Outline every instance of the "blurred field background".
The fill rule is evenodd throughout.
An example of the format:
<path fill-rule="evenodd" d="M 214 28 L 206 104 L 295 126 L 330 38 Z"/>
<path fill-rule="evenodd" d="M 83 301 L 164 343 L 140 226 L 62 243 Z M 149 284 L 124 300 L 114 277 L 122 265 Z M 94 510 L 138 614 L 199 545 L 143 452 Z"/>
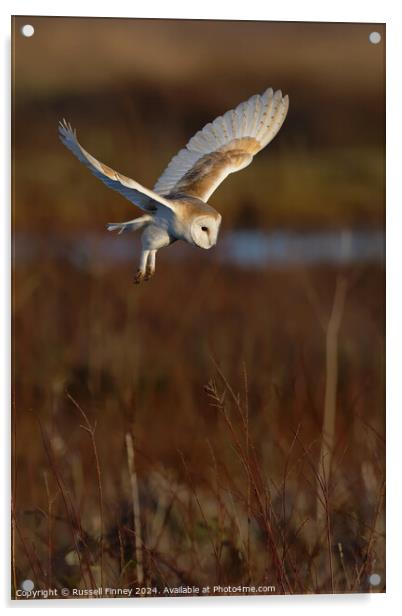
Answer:
<path fill-rule="evenodd" d="M 277 138 L 243 171 L 228 178 L 209 201 L 223 214 L 222 240 L 236 232 L 329 233 L 376 233 L 383 237 L 385 218 L 385 120 L 384 27 L 379 24 L 326 24 L 17 17 L 13 19 L 13 487 L 13 586 L 32 578 L 37 588 L 69 588 L 204 585 L 273 585 L 277 593 L 382 591 L 385 587 L 384 522 L 384 258 L 319 260 L 240 265 L 216 250 L 205 253 L 179 242 L 158 254 L 156 278 L 140 287 L 131 284 L 138 257 L 139 236 L 132 235 L 132 256 L 121 249 L 123 238 L 109 236 L 105 249 L 106 222 L 133 219 L 136 208 L 92 177 L 57 140 L 57 122 L 65 116 L 73 125 L 83 146 L 103 162 L 151 188 L 170 159 L 202 125 L 271 85 L 290 95 L 290 112 Z M 322 443 L 323 420 L 332 410 L 335 422 L 326 456 Z M 25 39 L 19 31 L 26 22 L 36 27 L 34 37 Z M 372 29 L 381 33 L 384 42 L 374 46 L 367 40 Z M 368 582 L 373 572 L 382 578 L 376 587 Z"/>

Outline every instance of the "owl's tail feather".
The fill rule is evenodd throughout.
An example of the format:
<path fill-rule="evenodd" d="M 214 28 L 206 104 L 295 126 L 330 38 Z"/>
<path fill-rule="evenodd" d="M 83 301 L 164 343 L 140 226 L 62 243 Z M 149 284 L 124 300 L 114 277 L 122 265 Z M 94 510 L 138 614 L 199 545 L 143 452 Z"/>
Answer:
<path fill-rule="evenodd" d="M 152 217 L 148 215 L 144 215 L 132 220 L 120 223 L 111 223 L 107 224 L 107 231 L 118 231 L 118 234 L 128 231 L 132 232 L 141 229 L 151 222 Z"/>

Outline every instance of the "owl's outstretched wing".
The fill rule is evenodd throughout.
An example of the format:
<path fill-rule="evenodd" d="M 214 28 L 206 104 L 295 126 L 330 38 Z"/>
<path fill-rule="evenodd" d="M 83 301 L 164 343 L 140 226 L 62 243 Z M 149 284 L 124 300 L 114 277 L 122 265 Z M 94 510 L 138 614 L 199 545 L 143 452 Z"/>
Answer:
<path fill-rule="evenodd" d="M 64 145 L 83 163 L 87 166 L 92 173 L 109 187 L 121 194 L 124 197 L 143 210 L 149 212 L 154 212 L 163 207 L 173 208 L 171 202 L 153 191 L 144 187 L 132 179 L 121 174 L 102 163 L 89 154 L 80 144 L 77 139 L 76 131 L 64 119 L 59 125 L 59 136 Z"/>
<path fill-rule="evenodd" d="M 230 110 L 196 133 L 183 149 L 173 158 L 154 186 L 154 192 L 164 196 L 180 192 L 188 194 L 206 201 L 225 178 L 231 173 L 244 168 L 252 161 L 254 155 L 266 146 L 276 135 L 284 122 L 289 106 L 289 96 L 282 97 L 280 89 L 274 93 L 271 87 L 261 95 L 254 95 L 249 100 L 238 105 L 235 110 Z"/>

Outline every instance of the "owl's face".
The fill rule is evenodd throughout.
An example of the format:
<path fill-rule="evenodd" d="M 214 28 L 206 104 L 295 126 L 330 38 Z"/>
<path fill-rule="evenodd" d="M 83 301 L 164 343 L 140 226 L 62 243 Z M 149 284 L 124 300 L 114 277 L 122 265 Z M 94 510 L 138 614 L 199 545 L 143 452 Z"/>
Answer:
<path fill-rule="evenodd" d="M 215 217 L 208 215 L 204 215 L 198 217 L 193 220 L 190 228 L 191 238 L 194 244 L 203 249 L 208 249 L 216 244 L 221 220 L 221 216 Z"/>

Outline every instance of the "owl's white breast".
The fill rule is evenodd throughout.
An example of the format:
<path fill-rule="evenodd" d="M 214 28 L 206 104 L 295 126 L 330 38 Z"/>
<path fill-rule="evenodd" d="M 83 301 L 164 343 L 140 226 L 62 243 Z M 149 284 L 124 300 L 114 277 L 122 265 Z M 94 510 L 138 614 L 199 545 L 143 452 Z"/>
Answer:
<path fill-rule="evenodd" d="M 174 238 L 169 230 L 169 225 L 167 220 L 155 216 L 153 222 L 146 227 L 142 235 L 142 244 L 144 249 L 149 250 L 156 250 L 168 246 Z"/>

